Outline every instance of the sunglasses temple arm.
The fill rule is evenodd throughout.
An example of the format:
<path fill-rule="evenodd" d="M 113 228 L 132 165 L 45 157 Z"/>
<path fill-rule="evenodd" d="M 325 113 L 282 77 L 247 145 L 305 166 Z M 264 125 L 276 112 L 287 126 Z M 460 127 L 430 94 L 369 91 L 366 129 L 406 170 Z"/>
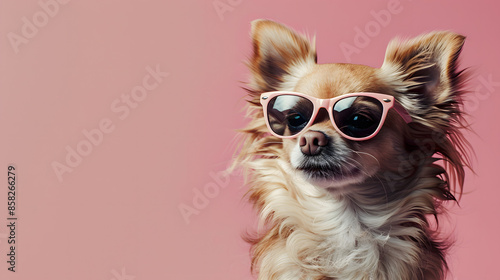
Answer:
<path fill-rule="evenodd" d="M 406 109 L 398 102 L 395 100 L 394 99 L 393 107 L 399 114 L 404 120 L 407 124 L 408 123 L 412 122 L 412 119 L 410 115 Z"/>

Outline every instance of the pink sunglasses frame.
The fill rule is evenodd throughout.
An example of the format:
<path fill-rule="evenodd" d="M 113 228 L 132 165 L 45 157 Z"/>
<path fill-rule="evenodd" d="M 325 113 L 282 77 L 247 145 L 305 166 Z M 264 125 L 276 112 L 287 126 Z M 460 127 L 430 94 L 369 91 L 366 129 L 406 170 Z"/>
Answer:
<path fill-rule="evenodd" d="M 328 112 L 330 120 L 336 131 L 345 138 L 355 141 L 361 141 L 370 139 L 376 136 L 384 124 L 389 109 L 394 108 L 406 123 L 410 123 L 412 119 L 408 112 L 400 103 L 395 100 L 394 96 L 385 94 L 366 92 L 349 93 L 328 99 L 320 99 L 302 93 L 286 91 L 275 91 L 273 92 L 266 92 L 261 94 L 260 101 L 263 107 L 264 117 L 268 128 L 272 135 L 283 139 L 296 138 L 307 130 L 313 123 L 320 109 L 325 108 Z M 379 100 L 383 107 L 383 110 L 379 125 L 375 131 L 370 135 L 365 137 L 359 138 L 352 137 L 343 133 L 336 125 L 333 116 L 333 108 L 336 102 L 342 99 L 353 96 L 362 96 L 371 97 Z M 312 102 L 313 106 L 313 114 L 305 127 L 297 134 L 289 136 L 281 136 L 275 133 L 271 128 L 268 117 L 267 110 L 269 101 L 275 97 L 281 95 L 292 95 L 302 97 Z"/>

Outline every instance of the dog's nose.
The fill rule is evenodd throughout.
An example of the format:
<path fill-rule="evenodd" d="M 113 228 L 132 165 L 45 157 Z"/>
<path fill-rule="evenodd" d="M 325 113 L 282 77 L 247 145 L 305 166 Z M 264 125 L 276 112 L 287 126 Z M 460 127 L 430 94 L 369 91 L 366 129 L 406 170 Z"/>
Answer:
<path fill-rule="evenodd" d="M 328 144 L 328 140 L 327 136 L 323 133 L 319 131 L 309 131 L 300 136 L 299 141 L 299 145 L 303 154 L 306 155 L 311 156 L 319 154 L 321 149 L 319 148 L 325 146 Z"/>

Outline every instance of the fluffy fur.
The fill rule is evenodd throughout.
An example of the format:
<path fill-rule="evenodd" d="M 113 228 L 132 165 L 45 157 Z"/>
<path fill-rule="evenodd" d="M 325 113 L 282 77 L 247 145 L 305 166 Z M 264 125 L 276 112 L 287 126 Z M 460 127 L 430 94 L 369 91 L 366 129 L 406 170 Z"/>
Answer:
<path fill-rule="evenodd" d="M 252 121 L 242 130 L 243 140 L 236 161 L 247 171 L 248 197 L 260 214 L 260 224 L 256 236 L 247 238 L 252 245 L 252 268 L 258 275 L 258 279 L 307 280 L 332 279 L 420 279 L 431 280 L 444 279 L 447 269 L 445 254 L 450 242 L 441 238 L 429 219 L 437 219 L 443 211 L 442 202 L 455 200 L 454 194 L 461 194 L 464 177 L 464 165 L 468 167 L 467 144 L 459 130 L 464 127 L 461 108 L 461 88 L 464 75 L 457 70 L 457 60 L 465 38 L 449 32 L 434 32 L 409 40 L 394 40 L 389 44 L 383 65 L 378 69 L 360 65 L 344 64 L 317 64 L 315 46 L 305 37 L 280 24 L 265 19 L 252 22 L 253 53 L 248 63 L 252 76 L 249 86 L 249 99 L 248 116 Z M 312 161 L 301 154 L 296 139 L 279 139 L 270 135 L 265 124 L 259 98 L 261 92 L 284 90 L 301 92 L 320 98 L 330 98 L 350 92 L 377 92 L 393 95 L 411 114 L 413 122 L 407 125 L 392 109 L 380 133 L 370 140 L 359 142 L 346 140 L 337 134 L 327 117 L 316 121 L 309 129 L 324 132 L 330 141 L 321 155 Z M 310 172 L 299 169 L 305 162 L 319 166 Z"/>

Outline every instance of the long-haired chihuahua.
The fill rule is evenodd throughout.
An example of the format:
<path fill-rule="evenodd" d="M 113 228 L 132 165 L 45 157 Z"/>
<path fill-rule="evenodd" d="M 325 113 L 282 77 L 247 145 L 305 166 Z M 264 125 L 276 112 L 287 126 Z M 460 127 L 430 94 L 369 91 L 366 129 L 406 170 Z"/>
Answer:
<path fill-rule="evenodd" d="M 236 161 L 248 171 L 249 198 L 259 212 L 260 222 L 257 235 L 248 238 L 252 245 L 252 269 L 259 274 L 258 279 L 300 280 L 339 279 L 409 280 L 414 279 L 431 280 L 444 279 L 448 269 L 445 256 L 450 243 L 437 229 L 437 217 L 444 212 L 443 202 L 452 201 L 463 192 L 464 166 L 468 166 L 468 144 L 459 130 L 467 125 L 463 118 L 461 97 L 464 74 L 457 69 L 457 62 L 465 37 L 451 32 L 433 32 L 408 40 L 394 40 L 388 44 L 383 65 L 379 68 L 350 64 L 318 64 L 314 42 L 283 25 L 269 20 L 257 20 L 252 23 L 253 54 L 248 62 L 252 75 L 248 86 L 250 123 L 242 130 L 243 140 Z"/>

